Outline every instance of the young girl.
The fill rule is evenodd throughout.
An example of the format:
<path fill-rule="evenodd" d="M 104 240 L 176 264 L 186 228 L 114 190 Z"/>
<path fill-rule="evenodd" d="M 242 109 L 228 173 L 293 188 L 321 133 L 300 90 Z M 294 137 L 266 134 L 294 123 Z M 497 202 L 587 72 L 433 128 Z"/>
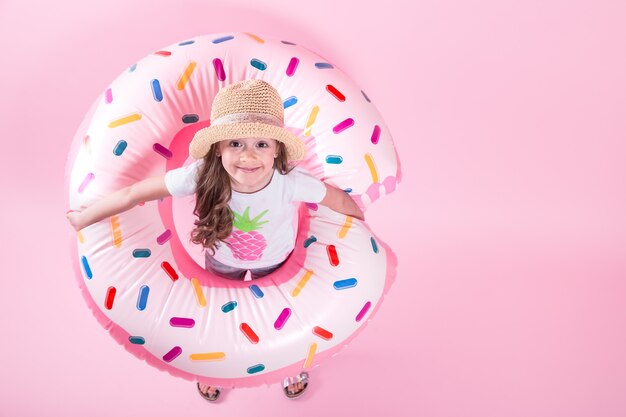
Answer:
<path fill-rule="evenodd" d="M 261 80 L 246 80 L 222 88 L 213 101 L 210 126 L 197 131 L 190 145 L 190 154 L 196 161 L 187 167 L 169 171 L 165 175 L 146 179 L 113 193 L 81 211 L 71 211 L 66 215 L 74 228 L 79 230 L 94 223 L 127 210 L 142 202 L 173 196 L 196 194 L 195 219 L 191 240 L 207 249 L 205 253 L 206 270 L 226 278 L 243 280 L 248 270 L 253 279 L 269 274 L 281 266 L 294 248 L 296 235 L 293 221 L 297 213 L 293 202 L 318 203 L 343 214 L 363 220 L 363 213 L 345 192 L 322 182 L 298 168 L 290 169 L 288 162 L 301 160 L 305 154 L 305 146 L 299 138 L 284 128 L 284 113 L 281 97 L 271 85 Z M 308 374 L 302 373 L 295 377 L 286 379 L 283 384 L 285 395 L 294 399 L 303 393 L 308 384 Z M 219 388 L 198 383 L 199 394 L 209 401 L 216 401 L 220 394 Z"/>

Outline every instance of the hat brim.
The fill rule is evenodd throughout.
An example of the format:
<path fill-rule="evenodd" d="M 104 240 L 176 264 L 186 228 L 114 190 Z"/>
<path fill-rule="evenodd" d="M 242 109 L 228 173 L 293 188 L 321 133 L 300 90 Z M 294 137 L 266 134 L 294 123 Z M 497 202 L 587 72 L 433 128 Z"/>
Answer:
<path fill-rule="evenodd" d="M 262 123 L 235 123 L 207 127 L 199 130 L 195 134 L 190 144 L 189 151 L 190 155 L 195 159 L 202 159 L 209 151 L 211 145 L 220 141 L 226 140 L 248 138 L 254 137 L 272 139 L 282 142 L 286 145 L 288 160 L 293 161 L 298 161 L 303 159 L 306 151 L 306 148 L 302 140 L 297 136 L 284 128 Z"/>

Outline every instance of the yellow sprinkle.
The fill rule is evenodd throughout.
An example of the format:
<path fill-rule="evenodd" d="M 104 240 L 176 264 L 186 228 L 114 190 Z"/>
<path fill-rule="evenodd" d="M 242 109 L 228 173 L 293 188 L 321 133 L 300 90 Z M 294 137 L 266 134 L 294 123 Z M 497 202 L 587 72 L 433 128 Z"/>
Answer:
<path fill-rule="evenodd" d="M 204 294 L 197 278 L 193 277 L 191 281 L 193 285 L 198 303 L 201 307 L 205 307 L 207 304 Z"/>
<path fill-rule="evenodd" d="M 86 135 L 83 140 L 83 145 L 87 153 L 91 154 L 90 136 L 88 135 Z"/>
<path fill-rule="evenodd" d="M 351 227 L 352 223 L 352 217 L 350 216 L 346 216 L 346 219 L 341 229 L 339 230 L 338 235 L 339 239 L 341 239 L 345 237 Z"/>
<path fill-rule="evenodd" d="M 309 137 L 311 133 L 312 127 L 316 119 L 317 115 L 319 111 L 319 106 L 314 106 L 312 110 L 306 123 L 306 125 L 304 133 L 305 137 Z"/>
<path fill-rule="evenodd" d="M 116 215 L 110 218 L 112 234 L 113 234 L 113 245 L 118 248 L 121 247 L 122 243 L 122 236 L 120 228 L 119 217 Z"/>
<path fill-rule="evenodd" d="M 373 183 L 378 183 L 378 176 L 376 168 L 372 157 L 370 153 L 366 153 L 364 157 L 367 164 L 370 170 L 370 171 L 372 178 Z"/>
<path fill-rule="evenodd" d="M 195 61 L 191 61 L 188 65 L 183 73 L 179 79 L 177 83 L 177 89 L 179 90 L 183 90 L 188 81 L 192 74 L 196 66 L 196 62 Z"/>
<path fill-rule="evenodd" d="M 296 287 L 292 291 L 291 295 L 294 297 L 298 296 L 303 288 L 306 284 L 314 272 L 310 270 L 307 270 L 303 277 L 301 278 Z"/>
<path fill-rule="evenodd" d="M 125 124 L 137 121 L 141 119 L 141 115 L 139 114 L 131 114 L 131 115 L 112 121 L 108 126 L 109 128 L 113 128 L 118 127 Z"/>
<path fill-rule="evenodd" d="M 84 242 L 84 234 L 83 236 L 82 231 L 78 231 L 77 234 L 78 239 L 81 244 L 85 243 Z"/>
<path fill-rule="evenodd" d="M 245 32 L 244 33 L 259 43 L 263 44 L 265 41 L 257 36 L 253 34 Z"/>
<path fill-rule="evenodd" d="M 305 369 L 309 368 L 313 360 L 317 347 L 317 343 L 312 343 L 309 349 L 303 368 Z"/>
<path fill-rule="evenodd" d="M 225 353 L 223 352 L 209 352 L 205 353 L 194 353 L 189 355 L 189 358 L 193 361 L 219 361 L 224 359 L 225 357 Z"/>

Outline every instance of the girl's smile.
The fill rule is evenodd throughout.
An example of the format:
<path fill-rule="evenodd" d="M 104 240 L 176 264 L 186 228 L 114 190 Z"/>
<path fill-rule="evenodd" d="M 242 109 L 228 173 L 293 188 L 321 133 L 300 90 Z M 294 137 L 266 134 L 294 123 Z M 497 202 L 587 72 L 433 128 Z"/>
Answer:
<path fill-rule="evenodd" d="M 247 193 L 252 193 L 258 191 L 266 186 L 270 182 L 274 169 L 274 160 L 277 154 L 277 145 L 275 140 L 262 138 L 242 138 L 240 139 L 226 140 L 219 142 L 219 147 L 218 156 L 221 157 L 222 164 L 230 177 L 233 190 L 238 192 Z"/>

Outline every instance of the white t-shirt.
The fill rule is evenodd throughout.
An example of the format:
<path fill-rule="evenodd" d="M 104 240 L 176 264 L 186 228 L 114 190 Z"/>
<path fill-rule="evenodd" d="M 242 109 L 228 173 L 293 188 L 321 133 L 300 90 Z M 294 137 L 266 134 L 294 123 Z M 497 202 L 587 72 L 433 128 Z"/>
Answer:
<path fill-rule="evenodd" d="M 218 245 L 214 257 L 217 261 L 230 266 L 244 269 L 263 268 L 279 264 L 284 261 L 294 248 L 296 235 L 297 202 L 319 203 L 325 197 L 326 191 L 325 184 L 298 167 L 284 175 L 275 171 L 269 184 L 264 188 L 254 193 L 240 193 L 233 190 L 229 205 L 235 217 L 232 234 Z M 168 171 L 165 175 L 165 184 L 171 196 L 178 197 L 194 194 L 196 189 L 196 174 L 203 161 L 199 160 L 185 167 Z"/>

